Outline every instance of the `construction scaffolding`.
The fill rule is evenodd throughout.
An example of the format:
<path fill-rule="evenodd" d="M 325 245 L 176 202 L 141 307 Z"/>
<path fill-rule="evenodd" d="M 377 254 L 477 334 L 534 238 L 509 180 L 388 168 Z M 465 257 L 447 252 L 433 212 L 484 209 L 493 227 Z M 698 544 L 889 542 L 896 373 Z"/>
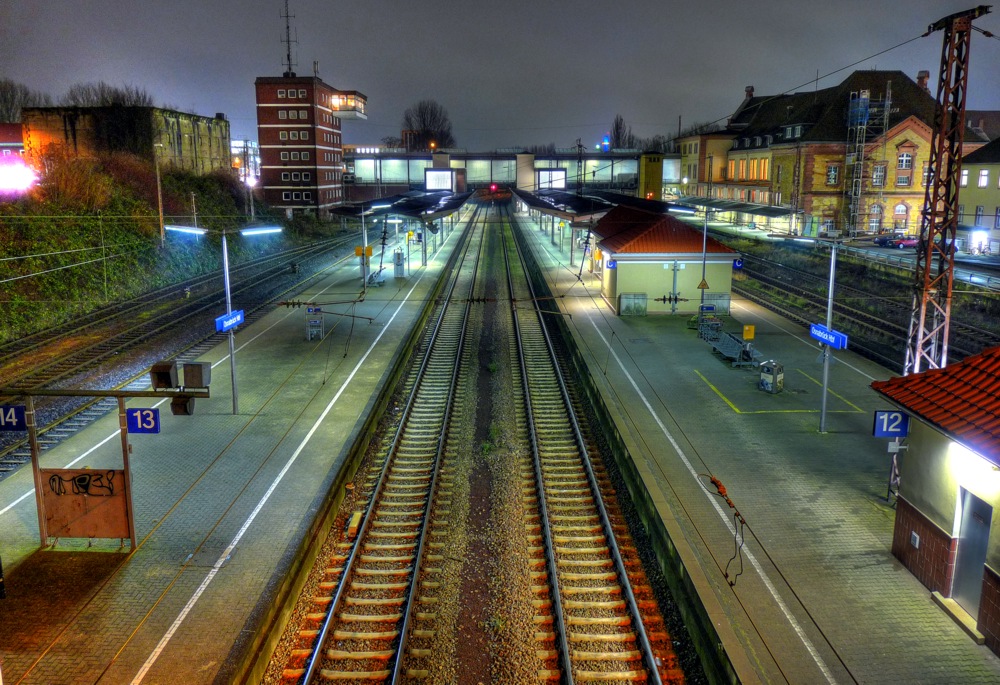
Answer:
<path fill-rule="evenodd" d="M 865 157 L 866 149 L 870 142 L 884 135 L 888 129 L 888 120 L 891 109 L 891 82 L 887 82 L 885 99 L 872 101 L 868 89 L 850 92 L 847 126 L 848 133 L 845 160 L 845 171 L 850 171 L 850 177 L 845 184 L 847 204 L 845 235 L 855 237 L 864 227 L 866 213 L 864 203 Z M 876 186 L 873 172 L 872 185 L 880 195 L 885 182 L 885 172 L 883 171 L 882 186 Z M 883 141 L 883 162 L 884 158 L 884 139 Z"/>

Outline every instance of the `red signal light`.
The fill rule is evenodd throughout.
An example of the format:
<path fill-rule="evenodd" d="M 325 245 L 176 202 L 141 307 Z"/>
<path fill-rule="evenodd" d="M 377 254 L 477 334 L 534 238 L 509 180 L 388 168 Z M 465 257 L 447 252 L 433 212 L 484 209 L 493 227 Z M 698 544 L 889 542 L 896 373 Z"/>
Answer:
<path fill-rule="evenodd" d="M 492 192 L 496 192 L 497 188 L 497 185 L 495 184 L 491 184 L 490 187 L 490 191 Z"/>

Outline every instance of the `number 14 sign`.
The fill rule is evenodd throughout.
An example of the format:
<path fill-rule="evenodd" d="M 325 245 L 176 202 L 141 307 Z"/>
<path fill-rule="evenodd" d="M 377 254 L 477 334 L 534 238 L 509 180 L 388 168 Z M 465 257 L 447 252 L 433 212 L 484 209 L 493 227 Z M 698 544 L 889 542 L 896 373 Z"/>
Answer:
<path fill-rule="evenodd" d="M 160 429 L 159 410 L 154 408 L 137 408 L 133 409 L 126 409 L 127 433 L 159 433 Z"/>
<path fill-rule="evenodd" d="M 909 415 L 904 412 L 889 410 L 875 410 L 873 436 L 876 437 L 903 438 L 908 435 L 909 423 Z"/>

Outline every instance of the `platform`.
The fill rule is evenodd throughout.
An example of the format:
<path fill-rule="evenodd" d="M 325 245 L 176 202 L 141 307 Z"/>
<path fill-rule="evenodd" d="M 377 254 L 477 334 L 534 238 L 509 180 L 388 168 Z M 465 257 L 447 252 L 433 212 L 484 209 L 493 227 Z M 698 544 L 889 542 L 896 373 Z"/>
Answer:
<path fill-rule="evenodd" d="M 755 325 L 755 350 L 784 365 L 784 391 L 775 395 L 759 390 L 759 369 L 733 368 L 687 325 L 690 314 L 616 317 L 601 296 L 599 281 L 576 261 L 570 265 L 568 236 L 562 249 L 538 226 L 530 232 L 535 249 L 549 265 L 548 279 L 570 327 L 666 526 L 679 549 L 691 559 L 693 578 L 729 652 L 747 682 L 830 683 L 1000 683 L 1000 658 L 973 640 L 890 553 L 895 512 L 886 498 L 890 463 L 885 440 L 872 438 L 873 410 L 890 408 L 868 387 L 873 380 L 891 377 L 892 372 L 848 351 L 837 351 L 830 372 L 825 433 L 819 433 L 822 386 L 820 348 L 805 329 L 736 296 L 724 329 L 738 335 L 745 323 Z M 708 478 L 717 477 L 746 522 L 739 555 L 733 512 Z"/>
<path fill-rule="evenodd" d="M 326 337 L 308 339 L 306 309 L 280 307 L 235 334 L 239 414 L 233 414 L 227 338 L 201 360 L 212 363 L 211 400 L 197 400 L 194 416 L 173 416 L 162 402 L 160 434 L 130 436 L 137 546 L 133 553 L 118 552 L 119 541 L 60 540 L 54 549 L 41 550 L 30 467 L 0 482 L 0 549 L 6 577 L 6 599 L 0 600 L 0 671 L 4 683 L 184 683 L 188 685 L 231 681 L 296 554 L 384 380 L 459 235 L 451 228 L 431 238 L 428 267 L 419 269 L 420 253 L 413 254 L 412 275 L 369 290 L 360 305 L 324 305 Z M 108 416 L 43 454 L 43 467 L 122 468 L 117 414 Z M 329 275 L 295 298 L 325 304 L 354 299 L 362 288 L 357 260 L 352 256 L 330 266 Z M 372 318 L 372 322 L 336 316 L 334 312 Z M 157 400 L 132 400 L 128 406 L 150 406 Z"/>

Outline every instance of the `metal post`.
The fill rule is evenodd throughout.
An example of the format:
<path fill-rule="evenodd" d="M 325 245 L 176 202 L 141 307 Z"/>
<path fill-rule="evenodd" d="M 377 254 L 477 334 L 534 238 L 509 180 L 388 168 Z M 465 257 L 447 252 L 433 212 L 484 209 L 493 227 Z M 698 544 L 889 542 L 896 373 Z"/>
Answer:
<path fill-rule="evenodd" d="M 191 197 L 193 217 L 193 223 L 194 227 L 198 228 L 197 219 L 197 213 L 195 197 L 195 193 L 191 191 Z"/>
<path fill-rule="evenodd" d="M 363 239 L 361 261 L 361 268 L 363 279 L 363 294 L 367 293 L 368 274 L 367 251 L 368 242 L 367 237 L 367 233 L 364 216 L 364 209 L 362 206 L 361 218 Z"/>
<path fill-rule="evenodd" d="M 161 146 L 158 144 L 154 144 L 154 154 L 156 177 L 159 222 L 160 242 L 161 248 L 165 246 L 165 233 L 161 182 L 159 156 L 155 148 Z"/>
<path fill-rule="evenodd" d="M 228 332 L 230 361 L 232 385 L 232 397 L 233 415 L 238 414 L 238 398 L 236 372 L 234 331 L 231 327 Z M 232 314 L 229 268 L 227 240 L 226 231 L 222 232 L 223 259 L 224 281 L 227 316 Z"/>
<path fill-rule="evenodd" d="M 43 494 L 40 470 L 40 446 L 37 438 L 36 419 L 32 395 L 27 395 L 26 400 L 26 418 L 36 498 L 36 508 L 38 517 L 41 546 L 47 546 L 47 529 L 43 498 Z"/>
<path fill-rule="evenodd" d="M 127 523 L 130 540 L 130 553 L 135 551 L 137 545 L 134 518 L 134 510 L 132 494 L 132 481 L 129 457 L 130 448 L 128 438 L 126 409 L 124 396 L 117 397 L 119 412 L 119 423 L 123 460 L 123 471 L 127 512 Z"/>
<path fill-rule="evenodd" d="M 826 433 L 826 417 L 829 371 L 831 355 L 831 349 L 829 345 L 823 344 L 823 374 L 821 408 L 820 424 L 819 433 Z M 835 277 L 837 242 L 831 242 L 831 258 L 828 291 L 828 297 L 826 323 L 827 330 L 832 331 L 833 300 Z"/>

